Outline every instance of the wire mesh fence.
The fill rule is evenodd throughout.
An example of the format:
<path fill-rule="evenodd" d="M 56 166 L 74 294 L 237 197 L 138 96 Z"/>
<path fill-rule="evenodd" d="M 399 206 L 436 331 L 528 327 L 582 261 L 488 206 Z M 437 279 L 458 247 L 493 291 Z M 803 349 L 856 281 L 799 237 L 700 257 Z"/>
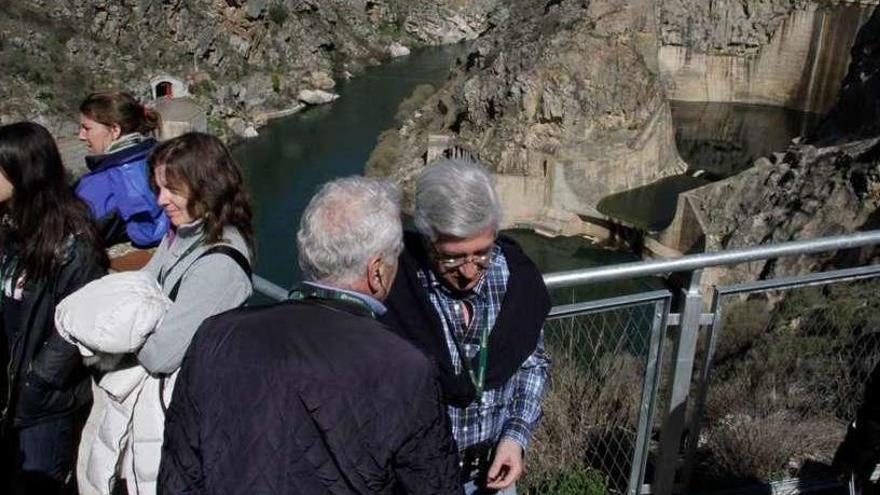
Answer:
<path fill-rule="evenodd" d="M 658 349 L 662 334 L 662 318 L 669 299 L 662 299 L 603 308 L 580 311 L 549 320 L 545 326 L 545 340 L 552 362 L 550 383 L 544 401 L 544 418 L 534 436 L 529 455 L 529 467 L 523 485 L 525 493 L 588 493 L 624 493 L 641 483 L 641 457 L 649 425 L 650 407 L 655 393 Z"/>
<path fill-rule="evenodd" d="M 880 280 L 870 279 L 773 290 L 736 291 L 719 295 L 714 340 L 706 333 L 697 362 L 711 361 L 711 371 L 698 396 L 704 397 L 696 409 L 703 417 L 692 437 L 694 460 L 689 490 L 699 492 L 758 483 L 763 484 L 793 478 L 804 480 L 833 478 L 832 460 L 859 405 L 867 378 L 880 358 Z"/>

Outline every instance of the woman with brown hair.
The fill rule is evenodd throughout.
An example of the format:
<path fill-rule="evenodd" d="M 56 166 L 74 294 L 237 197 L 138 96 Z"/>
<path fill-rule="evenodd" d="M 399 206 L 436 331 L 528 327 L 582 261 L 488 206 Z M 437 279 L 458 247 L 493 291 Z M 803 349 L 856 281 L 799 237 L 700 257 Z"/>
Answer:
<path fill-rule="evenodd" d="M 141 363 L 154 374 L 168 374 L 177 370 L 193 334 L 204 319 L 240 305 L 250 296 L 252 289 L 249 273 L 253 249 L 253 231 L 251 225 L 251 210 L 240 170 L 224 144 L 215 137 L 200 133 L 189 133 L 158 145 L 148 161 L 159 192 L 158 200 L 173 225 L 144 269 L 154 275 L 174 303 L 160 326 L 146 342 L 138 356 Z"/>
<path fill-rule="evenodd" d="M 56 144 L 46 129 L 34 123 L 22 122 L 0 127 L 0 284 L 0 357 L 0 364 L 5 371 L 4 392 L 0 398 L 1 459 L 11 456 L 0 468 L 0 492 L 46 494 L 71 492 L 74 488 L 71 479 L 77 443 L 91 399 L 90 377 L 75 346 L 63 340 L 55 330 L 54 319 L 55 307 L 63 298 L 106 272 L 107 260 L 86 205 L 71 192 Z"/>
<path fill-rule="evenodd" d="M 89 172 L 80 178 L 76 186 L 76 194 L 87 202 L 107 245 L 130 241 L 138 247 L 156 246 L 170 225 L 150 187 L 147 157 L 157 144 L 151 136 L 160 123 L 156 112 L 143 106 L 130 94 L 123 92 L 92 93 L 80 105 L 80 126 L 79 139 L 86 142 L 90 155 L 85 159 Z"/>
<path fill-rule="evenodd" d="M 164 412 L 170 401 L 173 383 L 186 351 L 196 331 L 205 319 L 243 304 L 251 294 L 250 266 L 253 250 L 253 233 L 251 225 L 251 210 L 239 168 L 222 142 L 207 134 L 189 133 L 158 145 L 149 158 L 149 166 L 159 192 L 158 201 L 172 225 L 144 270 L 158 281 L 163 291 L 173 302 L 159 325 L 147 338 L 137 353 L 137 361 L 154 377 L 159 377 L 158 385 L 146 387 L 140 395 L 132 417 L 130 438 L 119 475 L 129 484 L 129 493 L 154 493 L 161 452 Z"/>

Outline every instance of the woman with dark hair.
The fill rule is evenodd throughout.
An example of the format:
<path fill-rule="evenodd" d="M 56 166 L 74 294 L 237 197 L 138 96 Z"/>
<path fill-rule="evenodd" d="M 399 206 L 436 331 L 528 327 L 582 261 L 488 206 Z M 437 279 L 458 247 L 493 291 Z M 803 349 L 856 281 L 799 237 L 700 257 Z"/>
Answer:
<path fill-rule="evenodd" d="M 2 468 L 14 471 L 5 478 L 24 493 L 60 493 L 75 489 L 71 480 L 79 434 L 91 401 L 90 378 L 84 367 L 77 348 L 61 338 L 54 328 L 55 305 L 66 296 L 105 273 L 108 262 L 86 206 L 70 189 L 56 144 L 47 130 L 37 124 L 24 122 L 0 126 L 0 207 L 3 215 L 0 224 L 0 242 L 3 246 L 0 262 L 0 323 L 3 327 L 0 337 L 4 342 L 7 393 L 1 398 L 4 447 L 13 460 Z"/>
<path fill-rule="evenodd" d="M 161 453 L 164 412 L 170 401 L 173 383 L 186 351 L 196 331 L 205 319 L 243 304 L 251 294 L 250 265 L 253 249 L 253 233 L 251 225 L 251 210 L 239 168 L 222 142 L 208 134 L 190 133 L 159 144 L 150 156 L 149 165 L 159 192 L 158 199 L 172 225 L 144 270 L 158 281 L 163 291 L 173 302 L 161 322 L 147 338 L 137 353 L 137 360 L 152 376 L 159 378 L 159 386 L 146 386 L 137 400 L 130 429 L 131 437 L 126 447 L 128 453 L 120 464 L 119 476 L 125 479 L 129 493 L 154 494 Z M 84 444 L 96 441 L 90 436 L 83 439 Z"/>
<path fill-rule="evenodd" d="M 107 245 L 130 241 L 138 247 L 148 247 L 157 245 L 167 230 L 169 223 L 150 188 L 147 156 L 158 143 L 150 136 L 160 123 L 156 112 L 143 106 L 128 93 L 120 92 L 91 93 L 80 105 L 80 126 L 79 139 L 86 142 L 90 155 L 85 159 L 89 172 L 81 177 L 76 186 L 76 193 L 89 204 L 93 217 L 97 220 L 100 232 Z"/>

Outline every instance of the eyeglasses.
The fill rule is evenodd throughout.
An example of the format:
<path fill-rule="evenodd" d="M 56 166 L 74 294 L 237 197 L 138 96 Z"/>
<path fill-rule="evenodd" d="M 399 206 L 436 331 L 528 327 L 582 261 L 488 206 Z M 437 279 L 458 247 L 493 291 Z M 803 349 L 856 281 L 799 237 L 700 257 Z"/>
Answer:
<path fill-rule="evenodd" d="M 487 268 L 491 260 L 491 249 L 486 252 L 466 255 L 452 256 L 444 255 L 436 251 L 436 249 L 432 249 L 434 253 L 434 259 L 443 270 L 448 271 L 456 269 L 468 263 L 471 263 L 482 269 Z"/>

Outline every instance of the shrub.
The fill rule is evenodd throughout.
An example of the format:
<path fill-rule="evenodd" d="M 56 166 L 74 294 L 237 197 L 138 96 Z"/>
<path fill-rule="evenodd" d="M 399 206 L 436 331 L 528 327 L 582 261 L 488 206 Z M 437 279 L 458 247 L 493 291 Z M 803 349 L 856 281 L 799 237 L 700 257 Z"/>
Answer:
<path fill-rule="evenodd" d="M 870 281 L 801 288 L 764 294 L 758 299 L 725 301 L 725 325 L 717 346 L 709 388 L 701 437 L 698 441 L 700 470 L 696 474 L 697 480 L 747 478 L 767 481 L 790 476 L 803 476 L 802 467 L 808 463 L 826 469 L 861 399 L 866 377 L 880 358 L 880 299 L 866 295 L 878 293 L 880 282 Z"/>
<path fill-rule="evenodd" d="M 609 493 L 605 476 L 600 473 L 581 464 L 577 464 L 569 469 L 561 470 L 552 474 L 546 480 L 531 488 L 526 490 L 526 494 L 545 495 L 604 495 Z"/>
<path fill-rule="evenodd" d="M 389 129 L 380 134 L 376 144 L 369 157 L 365 169 L 366 174 L 371 176 L 390 177 L 398 169 L 397 165 L 397 161 L 400 154 L 400 137 L 396 129 Z"/>
<path fill-rule="evenodd" d="M 521 485 L 528 493 L 558 493 L 545 490 L 551 486 L 572 486 L 582 478 L 574 473 L 584 473 L 589 469 L 592 477 L 599 475 L 590 465 L 608 472 L 611 479 L 602 478 L 603 491 L 589 493 L 605 493 L 604 487 L 624 490 L 635 438 L 634 427 L 638 416 L 644 367 L 640 358 L 627 353 L 621 353 L 611 341 L 606 341 L 590 325 L 589 315 L 570 320 L 551 321 L 545 328 L 547 347 L 553 363 L 548 388 L 543 401 L 544 416 L 530 443 L 526 473 Z M 592 332 L 592 342 L 586 337 Z"/>
<path fill-rule="evenodd" d="M 399 105 L 396 113 L 395 118 L 399 123 L 403 122 L 417 111 L 427 100 L 431 96 L 436 93 L 436 88 L 430 84 L 420 84 L 413 90 L 412 94 L 403 100 Z"/>
<path fill-rule="evenodd" d="M 209 79 L 205 79 L 192 84 L 189 88 L 190 92 L 194 95 L 199 96 L 207 96 L 213 94 L 216 90 L 216 85 Z"/>
<path fill-rule="evenodd" d="M 269 6 L 268 13 L 269 19 L 274 23 L 279 26 L 283 26 L 289 16 L 289 12 L 286 6 L 280 3 L 274 3 Z"/>

